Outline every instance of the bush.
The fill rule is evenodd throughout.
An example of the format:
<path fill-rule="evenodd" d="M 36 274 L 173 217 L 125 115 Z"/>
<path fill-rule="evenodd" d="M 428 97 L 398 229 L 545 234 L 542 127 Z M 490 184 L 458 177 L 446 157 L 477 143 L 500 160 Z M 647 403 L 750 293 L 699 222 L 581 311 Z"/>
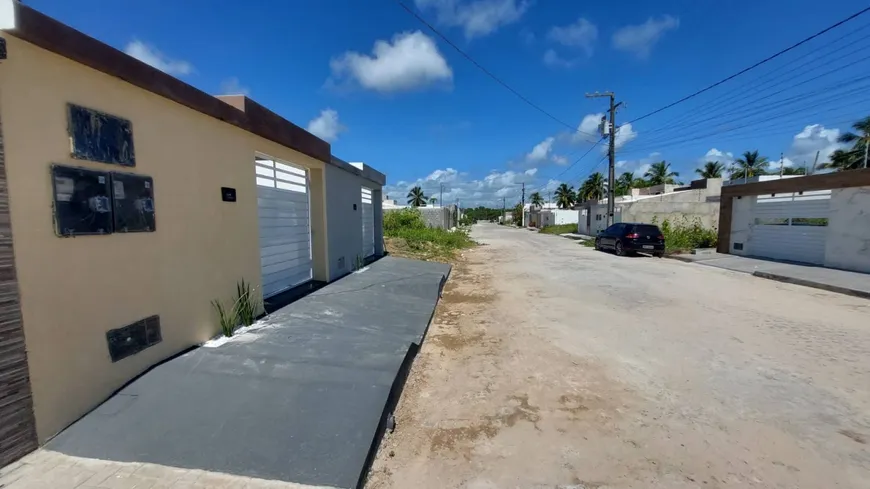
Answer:
<path fill-rule="evenodd" d="M 384 213 L 384 234 L 391 237 L 397 231 L 410 229 L 425 229 L 427 226 L 419 210 L 415 208 L 404 208 Z"/>
<path fill-rule="evenodd" d="M 577 233 L 578 224 L 562 224 L 560 225 L 551 225 L 545 226 L 538 232 L 545 234 L 554 234 Z"/>
<path fill-rule="evenodd" d="M 400 241 L 402 247 L 411 251 L 412 256 L 422 258 L 451 259 L 457 250 L 472 247 L 475 243 L 464 229 L 456 229 L 452 231 L 439 228 L 431 228 L 427 226 L 419 210 L 415 208 L 408 208 L 384 213 L 384 237 Z M 390 249 L 391 253 L 397 251 Z"/>
<path fill-rule="evenodd" d="M 705 228 L 697 217 L 690 221 L 686 216 L 683 216 L 676 220 L 664 219 L 659 226 L 666 240 L 666 252 L 673 253 L 691 250 L 697 248 L 705 248 L 716 247 L 718 240 L 718 231 L 714 228 Z M 651 224 L 658 224 L 658 218 L 654 217 Z"/>

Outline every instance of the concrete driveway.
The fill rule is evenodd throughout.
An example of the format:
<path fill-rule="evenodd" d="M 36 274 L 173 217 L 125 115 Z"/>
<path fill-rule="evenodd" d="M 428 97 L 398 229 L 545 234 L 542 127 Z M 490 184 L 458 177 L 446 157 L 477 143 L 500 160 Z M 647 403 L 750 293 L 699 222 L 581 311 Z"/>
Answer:
<path fill-rule="evenodd" d="M 457 265 L 398 408 L 398 430 L 385 441 L 369 482 L 369 488 L 520 488 L 833 487 L 870 488 L 870 301 L 709 267 L 650 257 L 620 257 L 586 248 L 572 240 L 492 225 L 477 225 L 472 235 L 485 245 L 473 250 Z"/>

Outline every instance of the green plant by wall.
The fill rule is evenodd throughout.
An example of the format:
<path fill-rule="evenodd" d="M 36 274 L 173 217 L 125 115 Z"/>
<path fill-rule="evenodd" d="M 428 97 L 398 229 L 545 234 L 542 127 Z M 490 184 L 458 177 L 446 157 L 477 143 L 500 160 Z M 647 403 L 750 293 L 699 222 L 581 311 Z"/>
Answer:
<path fill-rule="evenodd" d="M 220 327 L 223 334 L 228 337 L 232 337 L 234 333 L 235 329 L 239 322 L 236 305 L 234 304 L 227 307 L 225 303 L 219 300 L 213 300 L 212 305 L 216 312 L 217 313 Z"/>
<path fill-rule="evenodd" d="M 254 323 L 261 306 L 259 299 L 255 294 L 255 290 L 247 281 L 243 280 L 237 283 L 236 312 L 240 323 L 244 326 L 249 326 Z"/>
<path fill-rule="evenodd" d="M 353 268 L 354 266 L 354 271 L 360 270 L 364 267 L 365 263 L 363 256 L 359 254 L 355 256 Z"/>
<path fill-rule="evenodd" d="M 660 226 L 657 216 L 652 219 L 652 224 L 659 225 L 665 238 L 666 246 L 666 252 L 673 253 L 688 251 L 697 248 L 711 248 L 716 246 L 718 241 L 718 231 L 714 228 L 705 228 L 702 224 L 701 219 L 697 217 L 691 220 L 685 215 L 672 221 L 668 218 L 662 220 Z"/>

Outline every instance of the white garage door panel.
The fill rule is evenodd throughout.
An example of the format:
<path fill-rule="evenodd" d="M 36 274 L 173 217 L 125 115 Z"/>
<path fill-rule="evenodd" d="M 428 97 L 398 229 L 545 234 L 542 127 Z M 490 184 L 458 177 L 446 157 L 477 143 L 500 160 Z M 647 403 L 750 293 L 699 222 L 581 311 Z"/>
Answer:
<path fill-rule="evenodd" d="M 256 159 L 255 168 L 258 196 L 258 226 L 259 230 L 263 295 L 268 297 L 313 278 L 311 250 L 309 196 L 305 170 L 281 163 L 268 160 Z"/>
<path fill-rule="evenodd" d="M 823 264 L 825 259 L 825 249 L 828 226 L 795 225 L 799 218 L 829 218 L 830 190 L 821 191 L 807 192 L 803 194 L 780 194 L 756 197 L 754 210 L 750 224 L 750 237 L 748 241 L 748 253 L 757 256 L 815 264 Z"/>
<path fill-rule="evenodd" d="M 362 211 L 362 246 L 364 258 L 374 255 L 375 251 L 374 240 L 374 208 L 372 200 L 372 191 L 364 186 L 361 191 Z"/>

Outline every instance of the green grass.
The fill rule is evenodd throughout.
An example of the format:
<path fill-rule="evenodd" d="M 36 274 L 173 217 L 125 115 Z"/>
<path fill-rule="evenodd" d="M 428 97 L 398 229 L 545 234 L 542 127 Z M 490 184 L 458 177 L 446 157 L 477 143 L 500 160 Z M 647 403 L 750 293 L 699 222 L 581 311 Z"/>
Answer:
<path fill-rule="evenodd" d="M 409 208 L 389 212 L 384 214 L 384 235 L 387 239 L 388 251 L 394 254 L 423 259 L 431 259 L 445 261 L 453 259 L 458 251 L 472 247 L 477 244 L 469 237 L 467 230 L 461 228 L 453 231 L 437 228 L 431 228 L 427 226 L 418 209 Z"/>
<path fill-rule="evenodd" d="M 577 223 L 573 224 L 567 224 L 546 226 L 539 231 L 540 233 L 547 234 L 554 234 L 577 233 Z"/>

